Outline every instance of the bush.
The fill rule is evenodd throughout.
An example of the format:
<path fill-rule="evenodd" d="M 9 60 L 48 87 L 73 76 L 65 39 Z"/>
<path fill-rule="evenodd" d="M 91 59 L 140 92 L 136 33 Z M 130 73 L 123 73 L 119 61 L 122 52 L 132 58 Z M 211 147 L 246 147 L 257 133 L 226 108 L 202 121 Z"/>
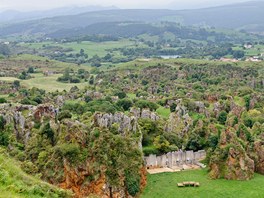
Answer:
<path fill-rule="evenodd" d="M 63 144 L 59 146 L 59 150 L 63 157 L 67 158 L 71 163 L 78 161 L 79 160 L 77 160 L 80 153 L 80 149 L 78 144 L 72 144 L 74 143 L 69 144 L 65 144 L 67 143 Z"/>
<path fill-rule="evenodd" d="M 157 136 L 154 140 L 154 143 L 153 143 L 156 148 L 161 152 L 163 153 L 167 153 L 170 149 L 170 144 L 163 135 L 161 135 Z"/>
<path fill-rule="evenodd" d="M 87 111 L 96 112 L 96 111 L 108 113 L 115 113 L 118 109 L 117 107 L 108 101 L 102 100 L 96 100 L 92 101 L 87 104 L 87 108 L 86 109 Z"/>
<path fill-rule="evenodd" d="M 30 98 L 25 98 L 20 101 L 21 104 L 30 105 L 38 105 L 38 103 L 29 99 Z"/>
<path fill-rule="evenodd" d="M 55 135 L 53 129 L 51 127 L 49 122 L 45 124 L 41 131 L 41 135 L 43 136 L 45 135 L 47 139 L 48 139 L 50 140 L 52 145 L 54 145 L 54 137 Z"/>
<path fill-rule="evenodd" d="M 29 174 L 36 174 L 38 172 L 38 168 L 30 161 L 26 161 L 22 163 L 21 166 L 22 170 Z"/>
<path fill-rule="evenodd" d="M 82 81 L 77 77 L 72 77 L 70 80 L 71 83 L 80 83 Z"/>
<path fill-rule="evenodd" d="M 126 93 L 122 91 L 120 92 L 115 93 L 115 96 L 118 96 L 120 100 L 121 99 L 122 99 L 126 97 Z"/>
<path fill-rule="evenodd" d="M 0 104 L 5 103 L 7 103 L 7 100 L 4 98 L 0 98 Z"/>
<path fill-rule="evenodd" d="M 141 109 L 147 108 L 151 110 L 152 111 L 156 111 L 158 108 L 159 107 L 156 103 L 150 102 L 146 100 L 140 100 L 136 102 L 135 106 Z"/>
<path fill-rule="evenodd" d="M 145 156 L 149 156 L 151 154 L 157 154 L 155 155 L 159 154 L 159 150 L 157 148 L 153 147 L 143 147 L 143 152 Z"/>
<path fill-rule="evenodd" d="M 227 119 L 227 112 L 223 111 L 221 112 L 220 113 L 218 119 L 219 123 L 223 125 L 225 125 L 225 123 Z"/>
<path fill-rule="evenodd" d="M 34 68 L 33 67 L 29 67 L 27 73 L 34 73 Z"/>
<path fill-rule="evenodd" d="M 133 174 L 127 171 L 125 173 L 125 183 L 128 193 L 133 197 L 135 197 L 140 191 L 140 176 L 138 174 L 134 173 Z"/>
<path fill-rule="evenodd" d="M 4 130 L 6 122 L 3 116 L 0 116 L 0 130 Z"/>
<path fill-rule="evenodd" d="M 128 111 L 133 104 L 131 100 L 129 99 L 120 99 L 122 100 L 118 100 L 116 104 L 118 106 L 124 109 L 124 111 Z"/>
<path fill-rule="evenodd" d="M 37 96 L 35 97 L 31 100 L 37 103 L 37 104 L 41 104 L 43 101 L 43 99 L 39 96 Z"/>
<path fill-rule="evenodd" d="M 67 118 L 71 118 L 72 117 L 72 113 L 71 115 L 70 111 L 66 110 L 61 112 L 60 112 L 58 116 L 58 120 L 60 121 Z"/>

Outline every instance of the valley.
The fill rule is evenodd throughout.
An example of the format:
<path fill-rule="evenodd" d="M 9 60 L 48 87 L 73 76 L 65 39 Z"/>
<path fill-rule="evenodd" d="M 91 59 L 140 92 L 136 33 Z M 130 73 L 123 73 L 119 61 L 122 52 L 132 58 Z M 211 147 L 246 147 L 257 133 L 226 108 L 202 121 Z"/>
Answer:
<path fill-rule="evenodd" d="M 55 15 L 52 10 L 41 13 L 29 12 L 28 16 L 37 17 L 30 19 L 26 14 L 20 13 L 21 21 L 14 16 L 0 27 L 0 197 L 69 197 L 78 198 L 89 197 L 93 198 L 172 197 L 255 197 L 263 198 L 264 163 L 264 40 L 261 19 L 263 2 L 248 2 L 231 5 L 191 10 L 141 9 L 117 9 L 111 6 L 74 8 L 68 10 L 68 15 Z M 187 182 L 196 182 L 199 187 L 177 187 L 178 183 Z M 41 18 L 42 14 L 51 18 Z"/>

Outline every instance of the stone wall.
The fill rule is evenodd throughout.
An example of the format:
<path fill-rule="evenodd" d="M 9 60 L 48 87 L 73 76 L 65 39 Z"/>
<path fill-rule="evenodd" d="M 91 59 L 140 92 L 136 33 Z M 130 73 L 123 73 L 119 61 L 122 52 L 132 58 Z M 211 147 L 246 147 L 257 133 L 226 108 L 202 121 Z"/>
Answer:
<path fill-rule="evenodd" d="M 185 164 L 189 165 L 194 164 L 195 164 L 206 157 L 206 152 L 203 150 L 201 150 L 196 152 L 192 151 L 182 151 L 170 152 L 166 154 L 159 156 L 154 155 L 150 155 L 144 158 L 146 167 L 149 169 L 152 168 L 164 168 L 166 167 L 171 168 L 175 166 L 181 166 Z"/>

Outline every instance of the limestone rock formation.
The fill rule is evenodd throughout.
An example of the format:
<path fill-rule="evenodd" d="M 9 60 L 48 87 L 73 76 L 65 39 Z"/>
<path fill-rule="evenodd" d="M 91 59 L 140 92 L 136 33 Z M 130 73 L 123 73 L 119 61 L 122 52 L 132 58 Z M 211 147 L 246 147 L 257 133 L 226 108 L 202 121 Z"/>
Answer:
<path fill-rule="evenodd" d="M 166 125 L 164 130 L 168 132 L 173 132 L 178 134 L 180 138 L 184 137 L 185 134 L 187 134 L 190 128 L 193 124 L 193 120 L 192 119 L 188 114 L 187 108 L 183 105 L 181 100 L 178 100 L 177 103 L 176 111 L 170 114 L 169 120 L 167 124 Z"/>
<path fill-rule="evenodd" d="M 114 125 L 112 124 L 118 124 L 118 131 L 121 133 L 132 132 L 136 132 L 137 130 L 137 118 L 133 116 L 128 116 L 123 113 L 119 112 L 118 112 L 114 114 L 112 114 L 96 113 L 94 116 L 94 125 L 99 127 L 106 128 L 110 128 Z"/>
<path fill-rule="evenodd" d="M 218 148 L 216 148 L 211 157 L 209 166 L 210 168 L 210 177 L 214 179 L 223 178 L 230 180 L 248 180 L 253 178 L 255 166 L 254 165 L 254 160 L 250 159 L 245 150 L 239 141 L 237 137 L 231 127 L 222 132 Z"/>
<path fill-rule="evenodd" d="M 256 156 L 256 162 L 255 160 L 256 166 L 256 172 L 257 172 L 264 175 L 264 141 L 258 141 L 254 143 L 254 152 Z"/>
<path fill-rule="evenodd" d="M 139 108 L 131 108 L 130 113 L 135 117 L 138 119 L 139 118 L 147 118 L 152 120 L 155 121 L 159 120 L 159 116 L 157 115 L 156 114 L 156 113 L 151 111 L 148 109 L 144 109 L 140 110 Z"/>

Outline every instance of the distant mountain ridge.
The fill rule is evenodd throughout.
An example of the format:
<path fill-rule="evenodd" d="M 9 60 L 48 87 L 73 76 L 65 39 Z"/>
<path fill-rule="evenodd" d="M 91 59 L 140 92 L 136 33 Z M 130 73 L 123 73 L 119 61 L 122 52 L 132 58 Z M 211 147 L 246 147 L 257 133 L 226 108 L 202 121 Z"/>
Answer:
<path fill-rule="evenodd" d="M 163 9 L 159 10 L 136 9 L 126 10 L 122 9 L 118 10 L 114 10 L 92 11 L 75 15 L 71 15 L 59 16 L 11 24 L 0 27 L 0 36 L 5 36 L 17 34 L 17 35 L 26 34 L 41 34 L 48 35 L 65 29 L 75 31 L 90 26 L 90 28 L 99 26 L 91 26 L 93 24 L 117 22 L 139 22 L 150 23 L 163 21 L 176 22 L 182 23 L 184 25 L 209 26 L 219 28 L 224 28 L 240 30 L 244 30 L 249 32 L 260 33 L 264 33 L 264 2 L 249 2 L 244 3 L 193 10 L 182 10 L 178 11 L 174 10 L 167 10 Z M 92 30 L 88 31 L 92 33 Z"/>
<path fill-rule="evenodd" d="M 63 15 L 76 15 L 82 13 L 96 11 L 108 10 L 112 10 L 119 9 L 118 7 L 112 6 L 108 7 L 98 6 L 86 6 L 82 7 L 78 6 L 73 6 L 75 7 L 62 7 L 49 10 L 23 12 L 15 10 L 8 10 L 0 12 L 0 23 L 5 23 L 17 21 L 24 21 L 43 18 L 52 17 Z"/>

